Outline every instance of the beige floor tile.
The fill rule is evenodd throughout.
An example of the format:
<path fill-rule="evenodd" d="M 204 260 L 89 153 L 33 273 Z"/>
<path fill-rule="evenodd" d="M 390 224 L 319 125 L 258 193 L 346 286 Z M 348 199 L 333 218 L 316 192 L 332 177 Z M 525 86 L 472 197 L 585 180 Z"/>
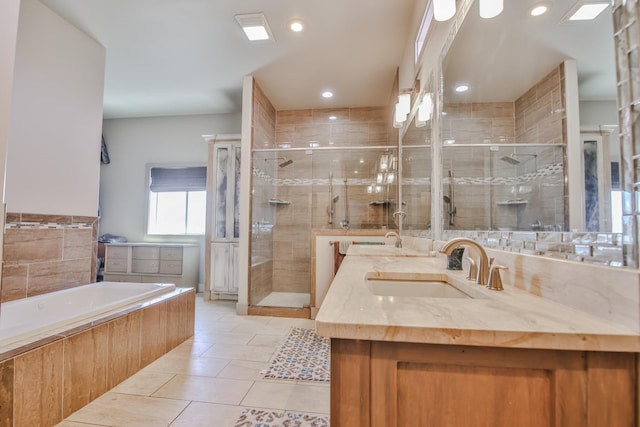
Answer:
<path fill-rule="evenodd" d="M 199 342 L 207 342 L 213 344 L 215 343 L 220 344 L 246 344 L 254 337 L 255 333 L 238 333 L 215 331 L 199 331 L 197 335 Z"/>
<path fill-rule="evenodd" d="M 329 413 L 329 403 L 330 391 L 329 387 L 325 387 L 314 385 L 306 385 L 294 383 L 289 384 L 287 383 L 267 381 L 256 381 L 247 395 L 242 401 L 242 405 L 250 407 L 268 408 L 302 412 L 310 412 L 326 414 Z"/>
<path fill-rule="evenodd" d="M 143 369 L 145 371 L 180 374 L 188 375 L 215 376 L 226 366 L 233 357 L 224 358 L 206 357 L 191 357 L 180 354 L 170 353 L 158 359 Z"/>
<path fill-rule="evenodd" d="M 230 405 L 226 405 L 198 402 L 192 402 L 185 410 L 169 427 L 209 427 L 213 426 L 226 427 L 233 427 L 235 423 L 245 408 L 240 406 Z"/>
<path fill-rule="evenodd" d="M 100 424 L 90 423 L 92 424 L 74 422 L 70 421 L 62 421 L 61 423 L 57 423 L 55 427 L 93 427 L 100 426 L 98 427 L 105 426 Z"/>
<path fill-rule="evenodd" d="M 256 334 L 248 343 L 248 345 L 257 346 L 268 346 L 278 348 L 286 341 L 286 337 L 281 335 L 274 335 Z"/>
<path fill-rule="evenodd" d="M 143 370 L 116 386 L 111 391 L 119 393 L 146 396 L 150 396 L 157 390 L 176 375 L 172 373 L 156 372 Z"/>
<path fill-rule="evenodd" d="M 289 327 L 298 327 L 311 329 L 315 329 L 315 320 L 307 319 L 287 318 L 280 317 L 276 318 L 272 318 L 267 325 L 276 327 L 280 326 Z"/>
<path fill-rule="evenodd" d="M 204 377 L 198 376 L 177 375 L 152 395 L 155 397 L 161 397 L 173 399 L 179 399 L 233 405 L 238 405 L 244 397 L 253 384 L 251 381 Z"/>
<path fill-rule="evenodd" d="M 72 414 L 67 420 L 92 424 L 114 426 L 141 427 L 157 427 L 169 425 L 188 405 L 189 401 L 156 398 L 122 394 L 110 392 L 100 397 L 88 405 Z"/>
<path fill-rule="evenodd" d="M 191 338 L 172 350 L 171 351 L 172 354 L 179 353 L 194 356 L 199 356 L 211 347 L 212 344 L 208 342 L 204 342 L 200 341 L 196 342 L 193 338 Z"/>
<path fill-rule="evenodd" d="M 219 344 L 215 344 L 206 352 L 200 357 L 205 358 L 211 357 L 215 358 L 254 361 L 261 362 L 268 362 L 276 349 L 276 346 L 259 346 L 241 345 Z"/>
<path fill-rule="evenodd" d="M 242 324 L 238 324 L 233 330 L 234 333 L 245 333 L 252 332 L 256 334 L 274 335 L 278 335 L 287 336 L 291 330 L 291 326 L 285 325 L 260 325 Z"/>
<path fill-rule="evenodd" d="M 265 369 L 270 365 L 266 362 L 254 362 L 250 361 L 232 360 L 218 375 L 219 378 L 239 379 L 246 380 L 258 380 L 263 378 L 259 372 Z"/>

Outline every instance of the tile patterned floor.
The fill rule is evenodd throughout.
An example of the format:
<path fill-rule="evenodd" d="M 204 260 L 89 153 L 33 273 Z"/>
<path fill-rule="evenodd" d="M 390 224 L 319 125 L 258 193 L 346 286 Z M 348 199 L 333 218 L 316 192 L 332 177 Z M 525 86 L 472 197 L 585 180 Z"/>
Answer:
<path fill-rule="evenodd" d="M 269 362 L 285 339 L 292 326 L 314 328 L 313 320 L 235 315 L 235 303 L 222 301 L 203 301 L 199 294 L 196 298 L 196 317 L 195 336 L 94 401 L 69 416 L 58 427 L 116 426 L 137 427 L 196 427 L 203 426 L 232 427 L 243 410 L 248 407 L 329 415 L 329 384 L 319 383 L 272 380 L 263 378 L 259 372 L 268 367 Z"/>

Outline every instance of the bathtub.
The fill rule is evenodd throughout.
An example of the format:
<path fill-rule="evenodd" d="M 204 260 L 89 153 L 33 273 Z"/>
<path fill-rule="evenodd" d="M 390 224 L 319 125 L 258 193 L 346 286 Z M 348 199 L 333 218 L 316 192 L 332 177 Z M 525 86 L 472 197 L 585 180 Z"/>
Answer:
<path fill-rule="evenodd" d="M 55 425 L 82 407 L 182 343 L 194 335 L 196 294 L 194 288 L 176 287 L 172 284 L 101 282 L 4 303 L 0 307 L 0 400 L 0 425 Z"/>
<path fill-rule="evenodd" d="M 56 333 L 56 329 L 65 328 L 108 312 L 162 295 L 175 289 L 175 284 L 112 282 L 98 282 L 46 294 L 3 303 L 0 307 L 0 348 L 8 346 L 18 341 L 27 341 L 32 337 Z"/>

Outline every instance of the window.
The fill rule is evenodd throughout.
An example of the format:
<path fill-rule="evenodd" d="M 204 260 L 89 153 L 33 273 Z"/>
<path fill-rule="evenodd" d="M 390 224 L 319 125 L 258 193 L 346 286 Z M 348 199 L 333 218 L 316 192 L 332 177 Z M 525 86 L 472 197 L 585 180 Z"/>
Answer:
<path fill-rule="evenodd" d="M 147 234 L 166 235 L 180 235 L 191 234 L 196 235 L 205 233 L 206 211 L 206 167 L 150 167 L 149 172 L 149 202 Z"/>
<path fill-rule="evenodd" d="M 414 46 L 414 63 L 417 64 L 429 34 L 430 26 L 433 20 L 433 6 L 432 2 L 429 2 L 426 9 L 417 34 Z"/>

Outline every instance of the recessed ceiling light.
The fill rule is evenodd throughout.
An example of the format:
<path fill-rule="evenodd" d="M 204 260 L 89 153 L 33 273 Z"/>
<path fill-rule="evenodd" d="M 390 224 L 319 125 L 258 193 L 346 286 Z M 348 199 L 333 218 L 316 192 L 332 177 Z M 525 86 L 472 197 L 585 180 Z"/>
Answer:
<path fill-rule="evenodd" d="M 333 115 L 331 116 L 329 116 L 329 120 L 336 120 L 337 118 L 337 116 Z"/>
<path fill-rule="evenodd" d="M 267 21 L 263 13 L 256 13 L 254 14 L 243 14 L 235 15 L 236 20 L 243 30 L 245 34 L 250 41 L 269 41 L 274 39 Z"/>
<path fill-rule="evenodd" d="M 609 2 L 603 1 L 597 1 L 579 0 L 569 11 L 563 18 L 562 21 L 594 20 L 609 4 Z"/>
<path fill-rule="evenodd" d="M 289 27 L 291 31 L 295 32 L 299 32 L 303 31 L 304 27 L 304 23 L 300 20 L 298 19 L 294 19 L 289 22 Z"/>
<path fill-rule="evenodd" d="M 542 4 L 538 4 L 533 6 L 530 11 L 530 15 L 536 17 L 534 16 L 539 16 L 547 12 L 549 8 L 547 4 L 543 3 Z"/>
<path fill-rule="evenodd" d="M 333 96 L 333 92 L 327 90 L 322 92 L 322 97 L 325 98 L 332 98 Z"/>
<path fill-rule="evenodd" d="M 462 93 L 467 91 L 469 90 L 469 86 L 465 84 L 460 84 L 455 87 L 455 91 L 458 93 Z"/>
<path fill-rule="evenodd" d="M 359 162 L 359 163 L 363 164 L 365 162 L 364 159 L 360 159 Z"/>

